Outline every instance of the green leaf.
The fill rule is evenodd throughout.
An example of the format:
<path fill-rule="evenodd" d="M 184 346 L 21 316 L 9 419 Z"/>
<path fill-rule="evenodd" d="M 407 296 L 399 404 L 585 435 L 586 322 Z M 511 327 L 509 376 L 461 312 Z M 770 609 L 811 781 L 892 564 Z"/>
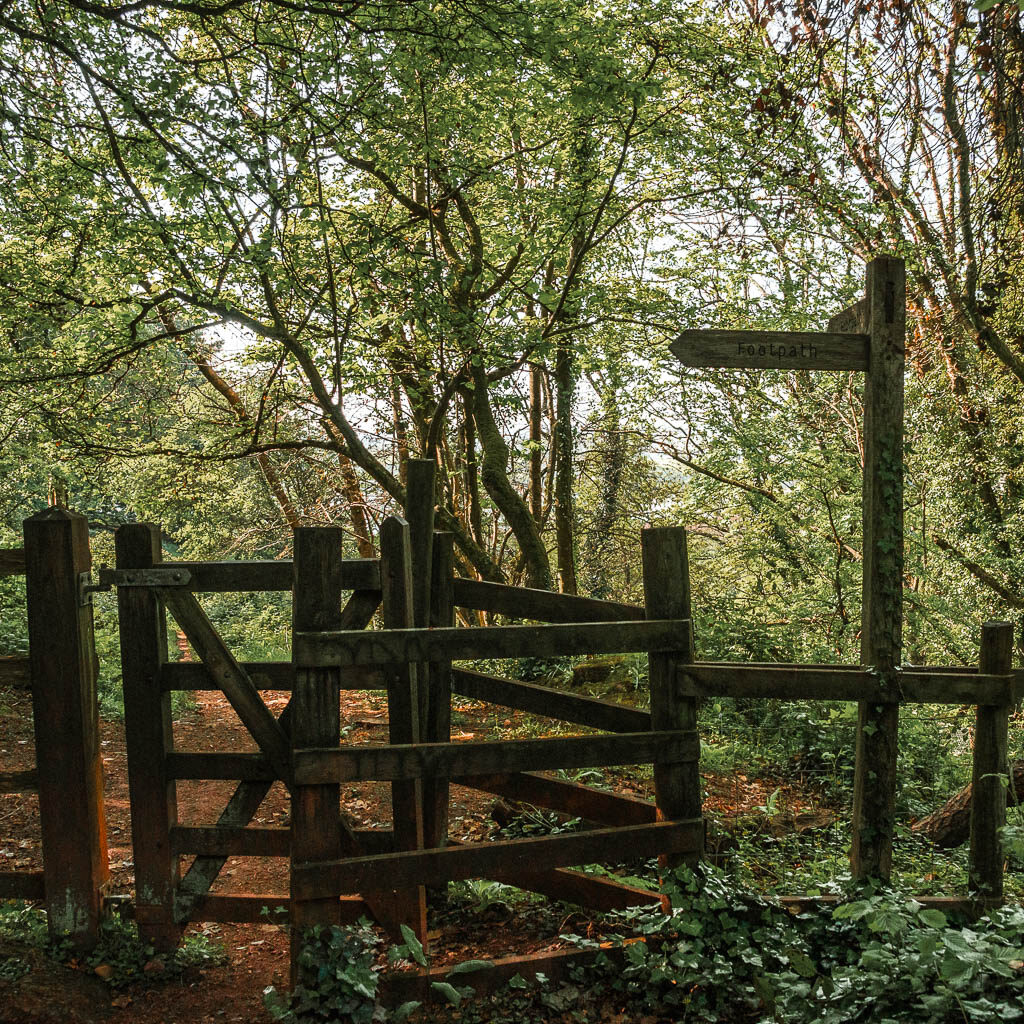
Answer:
<path fill-rule="evenodd" d="M 401 933 L 411 956 L 420 966 L 427 967 L 427 961 L 422 944 L 410 927 L 403 923 L 400 926 Z"/>
<path fill-rule="evenodd" d="M 398 1024 L 406 1021 L 410 1014 L 421 1006 L 421 1001 L 412 1000 L 404 1003 L 395 1009 L 390 1018 Z"/>
<path fill-rule="evenodd" d="M 455 987 L 446 982 L 432 982 L 431 987 L 432 991 L 444 996 L 452 1006 L 458 1007 L 461 1004 L 462 996 Z"/>
<path fill-rule="evenodd" d="M 944 928 L 948 925 L 948 920 L 945 914 L 938 910 L 931 908 L 924 908 L 919 911 L 918 917 L 921 921 L 931 927 L 936 928 Z"/>
<path fill-rule="evenodd" d="M 492 961 L 481 959 L 471 959 L 455 965 L 447 974 L 448 977 L 469 973 L 478 970 L 492 968 L 494 965 Z"/>

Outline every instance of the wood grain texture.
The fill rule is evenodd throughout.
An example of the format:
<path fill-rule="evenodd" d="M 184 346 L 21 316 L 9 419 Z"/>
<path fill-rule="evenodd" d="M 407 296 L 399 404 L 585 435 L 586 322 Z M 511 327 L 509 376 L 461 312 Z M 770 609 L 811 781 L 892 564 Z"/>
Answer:
<path fill-rule="evenodd" d="M 618 653 L 647 650 L 655 653 L 676 651 L 685 644 L 686 622 L 673 618 L 654 621 L 593 623 L 531 626 L 520 625 L 471 628 L 444 628 L 428 629 L 394 628 L 370 632 L 308 632 L 295 634 L 294 645 L 296 662 L 305 665 L 330 665 L 351 666 L 414 663 L 429 661 L 486 659 L 522 656 L 524 651 L 537 658 L 579 654 Z"/>
<path fill-rule="evenodd" d="M 0 898 L 36 901 L 41 902 L 45 900 L 45 890 L 44 871 L 29 871 L 0 872 Z"/>
<path fill-rule="evenodd" d="M 94 641 L 92 608 L 79 602 L 78 579 L 91 568 L 88 525 L 85 517 L 61 508 L 50 508 L 24 520 L 26 592 L 37 779 L 48 927 L 53 939 L 67 935 L 77 948 L 92 948 L 98 940 L 102 913 L 102 890 L 109 878 L 97 694 L 98 663 Z"/>
<path fill-rule="evenodd" d="M 28 656 L 0 656 L 0 687 L 7 687 L 21 689 L 28 689 L 31 685 L 31 674 L 30 661 Z"/>
<path fill-rule="evenodd" d="M 711 368 L 750 368 L 816 370 L 863 370 L 867 368 L 869 340 L 866 335 L 857 333 L 707 330 L 690 330 L 682 333 L 668 347 L 680 362 L 687 366 Z"/>
<path fill-rule="evenodd" d="M 174 896 L 179 877 L 179 862 L 169 842 L 169 830 L 178 822 L 174 778 L 165 772 L 166 760 L 174 748 L 169 694 L 160 689 L 161 669 L 166 660 L 167 644 L 165 614 L 156 593 L 144 587 L 120 587 L 117 593 L 124 706 L 125 739 L 131 812 L 133 852 L 137 906 L 143 910 L 139 934 L 159 949 L 176 949 L 181 933 L 174 916 Z M 116 565 L 119 570 L 147 568 L 161 564 L 160 527 L 150 524 L 125 524 L 115 533 Z"/>
<path fill-rule="evenodd" d="M 903 429 L 905 318 L 905 274 L 902 260 L 880 256 L 869 263 L 866 276 L 865 326 L 870 339 L 864 399 L 863 556 L 863 585 L 861 647 L 861 664 L 874 667 L 881 679 L 890 680 L 893 669 L 901 664 L 903 565 Z M 898 703 L 859 703 L 853 802 L 851 871 L 858 880 L 873 877 L 888 879 L 891 872 L 897 774 Z"/>
<path fill-rule="evenodd" d="M 0 772 L 0 794 L 12 794 L 38 792 L 38 775 L 35 769 L 27 770 L 4 772 Z"/>
<path fill-rule="evenodd" d="M 1009 770 L 1008 755 L 1008 724 L 1014 696 L 1012 687 L 1006 685 L 1004 703 L 994 706 L 979 706 L 976 711 L 972 773 L 972 796 L 970 814 L 969 891 L 973 898 L 1002 900 L 1005 854 L 999 832 L 1006 822 Z M 979 665 L 982 672 L 1005 674 L 1011 671 L 1013 654 L 1013 625 L 1009 622 L 988 622 L 983 625 Z"/>
<path fill-rule="evenodd" d="M 341 895 L 346 888 L 363 893 L 373 891 L 386 878 L 391 885 L 410 885 L 418 882 L 433 886 L 456 880 L 475 877 L 490 878 L 501 872 L 506 878 L 516 874 L 527 874 L 539 864 L 552 868 L 620 859 L 626 850 L 630 857 L 647 857 L 662 853 L 694 851 L 701 847 L 704 823 L 699 819 L 694 821 L 659 822 L 623 828 L 603 829 L 535 838 L 489 842 L 308 864 L 293 864 L 294 889 L 301 894 L 322 893 Z"/>
<path fill-rule="evenodd" d="M 191 574 L 190 589 L 195 592 L 228 592 L 287 591 L 292 589 L 294 574 L 292 559 L 277 560 L 205 562 L 183 561 L 164 563 L 169 568 L 185 568 Z M 342 567 L 342 588 L 346 590 L 380 591 L 379 565 L 376 559 L 344 559 Z"/>
<path fill-rule="evenodd" d="M 454 580 L 454 602 L 459 607 L 492 612 L 514 618 L 554 623 L 614 621 L 635 621 L 644 619 L 644 610 L 638 606 L 541 590 L 460 578 Z"/>
<path fill-rule="evenodd" d="M 296 750 L 294 756 L 295 779 L 303 784 L 326 782 L 409 780 L 431 776 L 457 776 L 486 775 L 523 770 L 543 770 L 661 762 L 668 764 L 695 763 L 700 748 L 695 733 L 672 730 L 603 735 L 517 740 L 375 746 L 350 746 L 340 749 L 314 749 Z"/>
<path fill-rule="evenodd" d="M 751 699 L 819 700 L 920 703 L 964 705 L 989 705 L 1005 703 L 1008 687 L 1016 692 L 1016 678 L 1012 675 L 997 675 L 962 672 L 945 672 L 916 669 L 911 672 L 896 669 L 884 679 L 862 667 L 818 668 L 795 666 L 775 667 L 720 663 L 677 664 L 680 693 L 695 697 L 733 697 Z"/>
<path fill-rule="evenodd" d="M 865 298 L 861 298 L 842 311 L 834 315 L 828 322 L 828 331 L 833 332 L 866 333 L 866 325 L 867 303 Z"/>
<path fill-rule="evenodd" d="M 651 713 L 611 702 L 578 695 L 535 684 L 521 682 L 463 669 L 453 669 L 452 674 L 452 686 L 455 692 L 462 696 L 566 722 L 611 732 L 632 732 L 651 727 Z"/>
<path fill-rule="evenodd" d="M 293 629 L 339 629 L 341 617 L 341 595 L 342 529 L 327 527 L 295 527 L 294 532 Z M 336 667 L 312 668 L 296 664 L 291 716 L 289 763 L 294 756 L 295 749 L 309 745 L 336 747 L 340 740 L 340 673 Z M 342 845 L 342 831 L 338 814 L 341 790 L 329 779 L 317 784 L 293 783 L 291 803 L 290 846 L 293 859 L 300 861 L 336 856 Z M 303 929 L 319 925 L 338 925 L 340 921 L 338 901 L 316 892 L 299 896 L 292 883 L 290 917 L 292 984 L 298 983 Z"/>
<path fill-rule="evenodd" d="M 694 661 L 694 652 L 691 621 L 691 604 L 686 533 L 681 526 L 643 529 L 641 537 L 641 548 L 646 615 L 653 619 L 676 617 L 682 624 L 677 629 L 677 655 L 670 656 L 652 647 L 649 657 L 649 675 L 651 702 L 651 729 L 656 730 L 678 730 L 679 734 L 696 737 L 697 723 L 697 703 L 695 698 L 682 695 L 677 684 L 676 665 Z M 681 764 L 674 758 L 656 759 L 654 765 L 655 796 L 659 818 L 668 820 L 700 818 L 702 813 L 702 787 L 697 756 L 688 764 Z M 687 863 L 694 865 L 701 851 L 699 846 L 693 851 L 688 851 Z M 695 747 L 699 757 L 699 741 Z"/>

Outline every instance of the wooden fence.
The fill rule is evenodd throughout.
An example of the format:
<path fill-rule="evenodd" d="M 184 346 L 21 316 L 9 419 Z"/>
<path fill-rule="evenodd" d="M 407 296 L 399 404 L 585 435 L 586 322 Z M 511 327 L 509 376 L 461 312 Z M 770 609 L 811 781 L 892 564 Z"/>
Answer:
<path fill-rule="evenodd" d="M 0 685 L 31 685 L 36 753 L 36 770 L 0 773 L 0 791 L 7 793 L 38 793 L 44 867 L 42 871 L 0 873 L 0 897 L 45 901 L 51 935 L 68 937 L 84 948 L 96 941 L 109 876 L 96 693 L 97 669 L 89 588 L 91 559 L 86 518 L 61 508 L 52 508 L 25 520 L 23 549 L 0 551 L 0 575 L 25 575 L 29 647 L 29 657 L 0 659 Z"/>

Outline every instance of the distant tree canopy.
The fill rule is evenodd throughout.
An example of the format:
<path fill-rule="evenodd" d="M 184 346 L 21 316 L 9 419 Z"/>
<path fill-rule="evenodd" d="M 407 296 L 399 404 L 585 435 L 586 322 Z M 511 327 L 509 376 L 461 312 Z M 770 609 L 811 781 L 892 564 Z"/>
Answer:
<path fill-rule="evenodd" d="M 438 461 L 440 526 L 455 535 L 461 572 L 612 596 L 637 587 L 636 529 L 646 520 L 690 525 L 707 641 L 728 650 L 730 617 L 761 623 L 747 653 L 835 658 L 851 655 L 859 617 L 860 384 L 853 376 L 682 371 L 664 344 L 688 326 L 811 328 L 856 297 L 868 255 L 889 250 L 909 261 L 913 332 L 908 339 L 908 655 L 969 658 L 971 622 L 1024 608 L 1021 556 L 1022 218 L 1022 26 L 1018 8 L 905 3 L 819 4 L 482 0 L 437 3 L 185 2 L 29 4 L 0 2 L 0 419 L 20 483 L 4 485 L 5 518 L 12 529 L 26 510 L 25 492 L 58 475 L 99 516 L 162 516 L 202 549 L 242 536 L 254 551 L 273 549 L 299 521 L 343 521 L 361 552 L 372 553 L 375 522 L 405 502 L 404 467 L 411 456 Z M 224 528 L 203 532 L 190 519 L 219 517 Z"/>

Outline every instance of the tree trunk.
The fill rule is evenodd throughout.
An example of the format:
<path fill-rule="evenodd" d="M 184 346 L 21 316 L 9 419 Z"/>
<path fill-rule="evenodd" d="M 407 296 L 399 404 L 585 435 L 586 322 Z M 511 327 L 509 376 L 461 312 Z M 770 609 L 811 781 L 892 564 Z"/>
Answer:
<path fill-rule="evenodd" d="M 574 443 L 572 427 L 572 411 L 574 391 L 572 355 L 568 342 L 560 338 L 556 356 L 555 380 L 556 440 L 556 464 L 554 508 L 559 588 L 560 592 L 574 595 L 578 593 L 574 546 L 574 520 L 573 503 Z"/>
<path fill-rule="evenodd" d="M 973 786 L 969 785 L 948 800 L 945 804 L 912 825 L 913 831 L 920 833 L 941 848 L 950 849 L 961 845 L 968 840 L 970 831 L 970 816 Z M 1012 763 L 1013 790 L 1010 800 L 1011 805 L 1024 802 L 1024 760 Z"/>

